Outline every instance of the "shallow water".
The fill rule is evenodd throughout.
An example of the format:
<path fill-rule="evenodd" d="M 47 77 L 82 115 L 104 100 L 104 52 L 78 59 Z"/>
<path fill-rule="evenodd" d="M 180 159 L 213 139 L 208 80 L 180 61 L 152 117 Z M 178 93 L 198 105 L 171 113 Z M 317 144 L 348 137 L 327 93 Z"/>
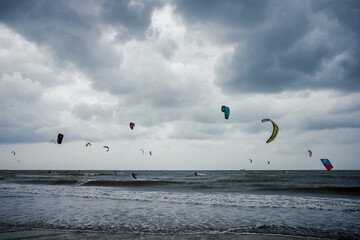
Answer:
<path fill-rule="evenodd" d="M 208 234 L 219 237 L 231 234 L 260 233 L 336 239 L 342 238 L 353 239 L 360 239 L 360 228 L 358 222 L 360 218 L 360 171 L 199 171 L 197 177 L 191 171 L 136 171 L 138 179 L 133 179 L 130 171 L 56 171 L 0 171 L 0 226 L 5 226 L 73 231 L 89 231 L 124 234 Z"/>

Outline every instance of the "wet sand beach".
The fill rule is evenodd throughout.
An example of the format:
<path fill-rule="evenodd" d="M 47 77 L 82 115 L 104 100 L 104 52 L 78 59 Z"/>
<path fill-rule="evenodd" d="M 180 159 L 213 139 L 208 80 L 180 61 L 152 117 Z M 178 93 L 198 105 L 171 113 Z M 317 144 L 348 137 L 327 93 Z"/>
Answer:
<path fill-rule="evenodd" d="M 237 234 L 232 233 L 226 234 L 206 233 L 198 234 L 133 234 L 97 232 L 85 231 L 70 231 L 52 230 L 32 229 L 18 228 L 2 226 L 0 229 L 0 239 L 7 240 L 33 239 L 38 240 L 44 240 L 67 239 L 71 240 L 86 239 L 98 239 L 109 240 L 122 239 L 145 240 L 178 240 L 183 239 L 187 240 L 198 239 L 208 239 L 213 240 L 217 239 L 228 240 L 236 239 L 245 240 L 310 240 L 317 240 L 320 238 L 313 238 L 287 235 L 285 236 L 274 234 L 243 234 L 245 233 Z"/>

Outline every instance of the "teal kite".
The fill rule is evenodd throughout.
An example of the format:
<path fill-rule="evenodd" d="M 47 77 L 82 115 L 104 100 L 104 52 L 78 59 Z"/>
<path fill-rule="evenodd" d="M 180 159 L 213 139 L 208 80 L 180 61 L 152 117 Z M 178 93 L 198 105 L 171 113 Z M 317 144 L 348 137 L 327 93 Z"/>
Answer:
<path fill-rule="evenodd" d="M 221 109 L 222 112 L 224 112 L 225 118 L 226 119 L 228 119 L 230 114 L 230 110 L 229 107 L 226 106 L 222 106 Z"/>

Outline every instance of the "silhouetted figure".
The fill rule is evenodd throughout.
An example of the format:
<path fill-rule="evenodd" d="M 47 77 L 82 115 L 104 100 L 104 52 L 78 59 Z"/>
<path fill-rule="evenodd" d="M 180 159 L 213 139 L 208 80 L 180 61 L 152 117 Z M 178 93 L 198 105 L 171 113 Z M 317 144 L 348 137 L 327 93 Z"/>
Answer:
<path fill-rule="evenodd" d="M 132 177 L 135 179 L 137 179 L 136 175 L 138 175 L 133 172 L 132 173 Z"/>
<path fill-rule="evenodd" d="M 198 176 L 197 172 L 194 172 L 194 175 L 197 176 Z"/>

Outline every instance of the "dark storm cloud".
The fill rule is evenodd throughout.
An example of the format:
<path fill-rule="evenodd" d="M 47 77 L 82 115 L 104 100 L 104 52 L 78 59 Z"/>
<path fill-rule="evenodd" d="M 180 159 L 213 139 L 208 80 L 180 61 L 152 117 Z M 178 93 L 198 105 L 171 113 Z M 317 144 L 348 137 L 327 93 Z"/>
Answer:
<path fill-rule="evenodd" d="M 360 66 L 360 27 L 359 29 L 360 21 L 360 5 L 359 1 L 354 0 L 350 1 L 333 1 L 324 1 L 318 2 L 316 1 L 312 2 L 313 10 L 317 13 L 323 13 L 327 15 L 331 19 L 335 20 L 344 30 L 344 38 L 354 39 L 354 42 L 345 39 L 344 43 L 344 48 L 349 50 L 352 54 L 352 58 L 341 62 L 341 67 L 346 70 L 345 75 L 346 79 L 350 79 L 356 84 L 349 84 L 347 87 L 350 89 L 356 86 L 356 90 L 359 90 Z"/>
<path fill-rule="evenodd" d="M 246 28 L 255 26 L 262 23 L 265 19 L 268 1 L 252 0 L 243 1 L 223 0 L 222 1 L 216 0 L 199 0 L 195 1 L 189 0 L 182 0 L 178 1 L 175 1 L 176 6 L 176 10 L 188 24 L 193 24 L 199 22 L 209 22 L 227 28 L 237 27 L 241 26 Z"/>
<path fill-rule="evenodd" d="M 55 56 L 60 59 L 59 63 L 65 63 L 69 62 L 76 65 L 94 81 L 101 79 L 108 82 L 115 81 L 113 73 L 122 63 L 123 57 L 121 52 L 116 52 L 113 46 L 101 42 L 101 36 L 106 27 L 111 27 L 118 31 L 117 36 L 117 41 L 122 41 L 143 36 L 145 31 L 151 22 L 151 11 L 161 2 L 142 1 L 138 2 L 134 1 L 106 1 L 102 2 L 84 1 L 22 1 L 17 0 L 13 1 L 0 1 L 0 22 L 15 30 L 29 40 L 38 44 L 48 47 Z"/>
<path fill-rule="evenodd" d="M 210 31 L 219 30 L 211 33 L 215 38 L 235 46 L 234 51 L 223 56 L 215 69 L 217 76 L 216 83 L 224 92 L 262 92 L 269 93 L 300 89 L 342 89 L 348 91 L 359 91 L 360 87 L 360 41 L 359 18 L 360 4 L 356 1 L 238 1 L 223 0 L 195 1 L 183 0 L 173 2 L 177 14 L 189 25 L 199 25 Z M 158 1 L 40 1 L 30 1 L 13 0 L 0 2 L 0 21 L 36 43 L 47 46 L 63 63 L 70 62 L 77 66 L 93 80 L 94 86 L 102 90 L 114 91 L 113 84 L 117 85 L 119 93 L 128 91 L 128 86 L 117 83 L 123 79 L 116 77 L 124 59 L 122 52 L 115 52 L 113 46 L 101 42 L 100 36 L 105 26 L 117 29 L 115 41 L 124 42 L 133 38 L 143 38 L 151 23 L 153 10 L 166 2 Z"/>
<path fill-rule="evenodd" d="M 216 38 L 231 44 L 235 44 L 234 51 L 223 56 L 216 69 L 217 77 L 217 84 L 226 92 L 255 92 L 274 93 L 288 90 L 311 89 L 337 89 L 347 91 L 360 91 L 360 48 L 359 44 L 360 6 L 359 1 L 217 1 L 180 1 L 177 5 L 177 12 L 183 15 L 188 24 L 201 25 L 213 31 L 217 30 Z"/>
<path fill-rule="evenodd" d="M 89 32 L 91 29 L 91 18 L 78 14 L 75 10 L 68 7 L 63 0 L 54 2 L 48 1 L 18 1 L 1 1 L 0 11 L 0 20 L 4 23 L 17 31 L 31 41 L 43 45 L 49 46 L 61 58 L 65 58 L 65 60 L 76 60 L 80 62 L 79 56 L 84 59 L 87 59 L 86 52 L 87 41 L 84 40 L 89 38 Z"/>
<path fill-rule="evenodd" d="M 96 66 L 100 63 L 99 58 L 95 58 L 94 47 L 96 50 L 97 44 L 92 40 L 92 36 L 96 35 L 96 30 L 93 29 L 93 22 L 91 16 L 83 15 L 68 6 L 68 2 L 64 1 L 18 1 L 1 1 L 0 21 L 12 28 L 29 40 L 38 44 L 46 46 L 62 61 L 69 61 L 74 63 L 81 68 L 92 68 Z"/>
<path fill-rule="evenodd" d="M 277 93 L 289 90 L 318 89 L 339 89 L 353 91 L 360 91 L 359 13 L 359 4 L 355 1 L 234 1 L 227 0 L 191 1 L 36 1 L 2 0 L 0 4 L 0 23 L 20 34 L 29 41 L 51 52 L 59 65 L 70 63 L 81 74 L 85 74 L 95 90 L 106 91 L 115 96 L 124 97 L 123 102 L 138 110 L 142 105 L 150 109 L 144 121 L 153 124 L 182 119 L 204 123 L 213 123 L 218 121 L 216 116 L 209 117 L 208 113 L 199 107 L 189 108 L 209 100 L 212 87 L 204 87 L 204 76 L 191 78 L 196 74 L 196 67 L 190 74 L 178 75 L 182 70 L 175 71 L 168 66 L 178 61 L 185 66 L 193 63 L 176 52 L 185 52 L 181 41 L 198 42 L 196 48 L 203 42 L 218 49 L 224 48 L 226 53 L 219 60 L 214 70 L 216 75 L 216 83 L 223 93 L 237 92 Z M 81 103 L 73 106 L 71 114 L 80 120 L 111 121 L 115 110 L 100 104 L 89 105 Z M 161 12 L 162 4 L 173 4 L 175 16 L 171 10 L 168 18 L 161 16 L 159 21 L 165 21 L 174 16 L 178 24 L 160 22 L 175 31 L 180 26 L 186 37 L 182 35 L 168 36 L 161 38 L 160 30 L 151 25 L 155 8 Z M 205 138 L 219 134 L 213 127 L 200 129 L 207 134 L 196 136 Z M 37 81 L 46 86 L 36 75 L 22 73 L 23 77 Z M 24 70 L 3 67 L 11 73 Z M 210 55 L 204 46 L 204 56 Z M 208 67 L 200 64 L 199 69 Z M 10 124 L 13 120 L 3 121 Z M 220 113 L 217 105 L 215 111 Z M 233 49 L 232 53 L 225 49 Z M 247 116 L 255 116 L 250 112 Z M 192 32 L 194 26 L 196 34 Z M 253 110 L 259 105 L 255 104 Z"/>
<path fill-rule="evenodd" d="M 120 40 L 128 39 L 130 37 L 134 36 L 142 38 L 144 35 L 151 22 L 151 15 L 154 9 L 155 8 L 161 6 L 161 1 L 146 1 L 104 1 L 101 7 L 101 16 L 107 24 L 114 26 L 126 26 L 126 32 L 122 33 L 117 36 Z"/>

